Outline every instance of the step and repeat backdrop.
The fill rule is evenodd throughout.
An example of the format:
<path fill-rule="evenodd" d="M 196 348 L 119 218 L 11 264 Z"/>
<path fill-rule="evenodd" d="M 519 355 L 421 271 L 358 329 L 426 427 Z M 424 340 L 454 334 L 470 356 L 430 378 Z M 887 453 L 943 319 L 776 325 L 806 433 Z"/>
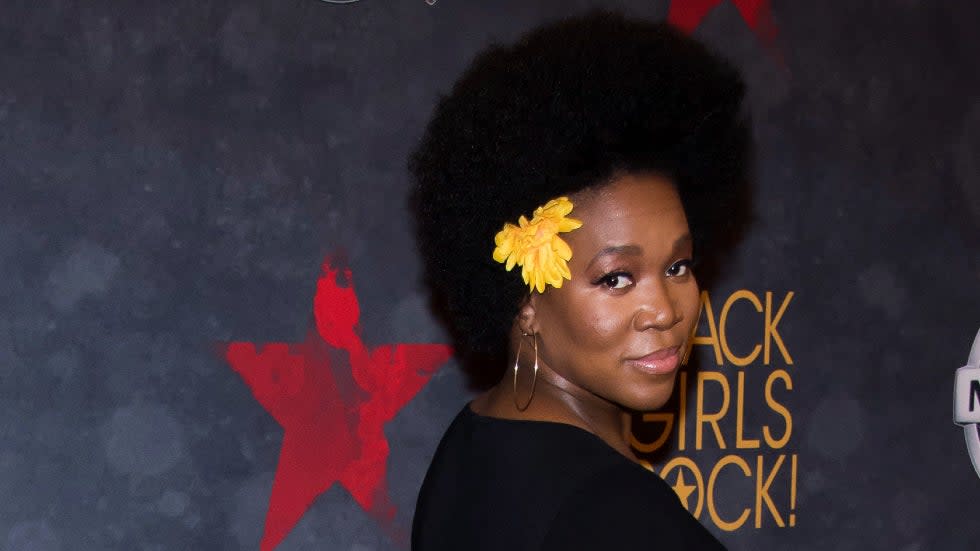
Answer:
<path fill-rule="evenodd" d="M 684 505 L 732 550 L 969 550 L 980 546 L 980 482 L 963 435 L 980 451 L 975 425 L 954 425 L 954 375 L 966 362 L 980 322 L 980 3 L 718 0 L 551 1 L 368 0 L 50 1 L 11 1 L 0 6 L 0 550 L 406 550 L 415 497 L 437 442 L 451 419 L 478 390 L 453 358 L 449 337 L 430 311 L 407 207 L 407 159 L 436 103 L 475 54 L 493 42 L 509 42 L 540 23 L 601 6 L 675 24 L 733 60 L 744 71 L 758 148 L 757 221 L 716 284 L 701 293 L 701 319 L 673 399 L 663 410 L 634 417 L 631 442 L 648 467 L 671 484 Z M 964 371 L 959 385 L 961 422 L 980 421 L 980 378 Z"/>

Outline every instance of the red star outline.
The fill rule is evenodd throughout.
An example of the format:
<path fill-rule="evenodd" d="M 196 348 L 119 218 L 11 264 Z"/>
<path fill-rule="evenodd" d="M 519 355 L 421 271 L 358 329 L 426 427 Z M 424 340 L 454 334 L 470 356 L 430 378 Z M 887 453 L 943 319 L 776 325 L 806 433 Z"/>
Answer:
<path fill-rule="evenodd" d="M 353 286 L 341 287 L 336 279 L 340 271 L 327 257 L 314 299 L 315 330 L 310 330 L 304 343 L 267 343 L 258 350 L 252 342 L 231 342 L 222 347 L 225 359 L 251 389 L 255 398 L 285 430 L 259 550 L 271 551 L 285 538 L 317 497 L 337 482 L 347 489 L 359 505 L 375 519 L 396 543 L 405 545 L 405 530 L 394 525 L 395 510 L 385 482 L 389 445 L 382 428 L 415 396 L 452 354 L 450 347 L 442 344 L 387 344 L 367 350 L 359 334 L 359 306 Z M 346 351 L 352 382 L 344 378 L 342 358 Z M 346 282 L 351 282 L 350 270 L 343 269 Z"/>
<path fill-rule="evenodd" d="M 776 47 L 776 38 L 778 34 L 778 29 L 774 22 L 769 0 L 730 0 L 737 8 L 742 18 L 748 26 L 768 49 L 780 59 L 779 53 Z M 683 31 L 690 34 L 695 31 L 706 16 L 725 0 L 672 0 L 668 12 L 667 21 Z"/>

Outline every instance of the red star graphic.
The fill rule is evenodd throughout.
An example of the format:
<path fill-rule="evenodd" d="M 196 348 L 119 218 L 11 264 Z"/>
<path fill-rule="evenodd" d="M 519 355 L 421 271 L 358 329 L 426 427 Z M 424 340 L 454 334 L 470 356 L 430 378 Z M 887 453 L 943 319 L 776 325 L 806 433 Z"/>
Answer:
<path fill-rule="evenodd" d="M 769 0 L 731 0 L 746 23 L 767 47 L 773 48 L 778 30 L 773 20 Z M 723 0 L 673 0 L 670 5 L 667 19 L 671 24 L 688 33 L 693 32 L 700 24 L 710 11 L 723 2 Z"/>
<path fill-rule="evenodd" d="M 272 551 L 297 523 L 315 499 L 337 482 L 346 488 L 362 508 L 377 519 L 395 541 L 404 544 L 405 531 L 394 526 L 395 509 L 390 500 L 385 480 L 389 447 L 382 428 L 421 390 L 438 368 L 452 356 L 449 346 L 436 344 L 406 344 L 382 345 L 368 351 L 359 335 L 359 305 L 353 288 L 338 285 L 338 271 L 327 257 L 314 299 L 315 328 L 302 343 L 268 343 L 259 350 L 251 342 L 231 342 L 224 349 L 225 358 L 251 389 L 256 399 L 285 430 L 260 547 L 261 551 Z M 344 376 L 343 351 L 347 355 L 352 382 Z M 350 270 L 344 270 L 345 281 L 351 282 Z"/>

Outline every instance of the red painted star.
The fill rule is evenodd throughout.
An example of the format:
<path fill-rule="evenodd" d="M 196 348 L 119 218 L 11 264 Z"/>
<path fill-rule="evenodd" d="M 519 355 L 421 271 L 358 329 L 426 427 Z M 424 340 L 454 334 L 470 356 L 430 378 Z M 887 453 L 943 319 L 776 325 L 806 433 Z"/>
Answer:
<path fill-rule="evenodd" d="M 731 0 L 746 23 L 767 47 L 773 48 L 778 31 L 773 19 L 769 0 Z M 667 19 L 671 24 L 688 33 L 693 32 L 700 24 L 710 11 L 721 4 L 725 0 L 673 0 L 670 5 Z"/>
<path fill-rule="evenodd" d="M 379 521 L 383 527 L 395 540 L 403 540 L 405 531 L 394 527 L 395 509 L 391 502 L 385 482 L 389 446 L 383 432 L 384 425 L 422 389 L 437 369 L 450 358 L 451 348 L 437 344 L 406 344 L 382 345 L 368 351 L 358 334 L 359 306 L 353 288 L 338 285 L 338 270 L 328 257 L 323 266 L 324 274 L 318 281 L 314 304 L 316 331 L 311 330 L 304 343 L 268 343 L 258 351 L 252 342 L 231 342 L 224 349 L 225 358 L 250 387 L 256 399 L 284 429 L 282 446 L 273 484 L 260 551 L 271 551 L 281 542 L 319 495 L 338 482 L 350 491 L 356 502 Z M 345 351 L 353 384 L 347 382 L 338 364 Z M 345 281 L 351 282 L 350 270 L 344 270 Z"/>

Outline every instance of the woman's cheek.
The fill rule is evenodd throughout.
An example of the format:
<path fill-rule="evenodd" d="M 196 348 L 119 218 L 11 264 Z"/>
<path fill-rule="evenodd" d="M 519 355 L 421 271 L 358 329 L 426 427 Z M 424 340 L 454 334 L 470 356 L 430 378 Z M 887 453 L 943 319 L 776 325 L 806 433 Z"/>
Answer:
<path fill-rule="evenodd" d="M 586 326 L 588 333 L 584 337 L 597 341 L 601 341 L 615 335 L 622 330 L 624 324 L 624 320 L 628 318 L 620 309 L 612 308 L 595 308 L 589 314 L 587 318 L 580 318 L 588 320 Z"/>
<path fill-rule="evenodd" d="M 688 327 L 693 326 L 697 321 L 699 312 L 700 300 L 700 292 L 697 283 L 693 283 L 688 286 L 687 292 L 684 298 L 684 320 Z"/>

